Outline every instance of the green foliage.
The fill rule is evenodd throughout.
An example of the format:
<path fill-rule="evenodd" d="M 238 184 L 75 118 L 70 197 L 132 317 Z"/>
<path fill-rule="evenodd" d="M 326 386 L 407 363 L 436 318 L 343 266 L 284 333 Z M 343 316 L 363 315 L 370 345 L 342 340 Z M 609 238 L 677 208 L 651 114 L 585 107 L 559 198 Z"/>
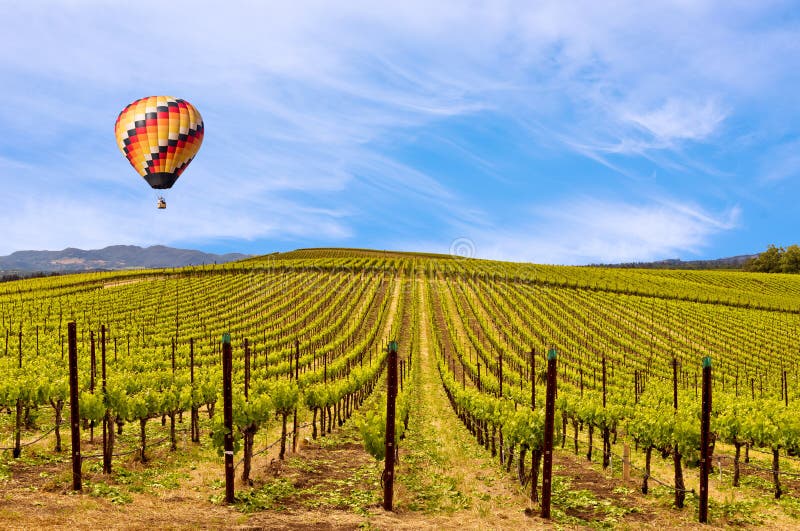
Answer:
<path fill-rule="evenodd" d="M 386 422 L 385 409 L 378 409 L 380 410 L 366 412 L 364 418 L 359 424 L 359 430 L 363 439 L 365 450 L 377 460 L 382 461 L 385 457 L 385 450 Z"/>
<path fill-rule="evenodd" d="M 224 456 L 224 442 L 226 434 L 230 433 L 230 430 L 226 429 L 221 415 L 215 416 L 210 435 L 214 446 L 217 450 L 217 454 L 221 457 Z M 233 430 L 233 451 L 236 455 L 241 449 L 242 445 L 242 437 L 241 432 L 237 430 Z"/>
<path fill-rule="evenodd" d="M 281 510 L 285 508 L 280 501 L 295 494 L 296 490 L 291 481 L 284 478 L 277 478 L 269 481 L 259 488 L 241 491 L 236 494 L 236 505 L 242 512 L 249 513 L 270 510 Z"/>
<path fill-rule="evenodd" d="M 81 393 L 80 398 L 80 417 L 97 422 L 102 420 L 105 414 L 105 408 L 103 396 L 100 394 L 93 394 L 87 391 Z"/>
<path fill-rule="evenodd" d="M 785 248 L 770 244 L 767 249 L 756 257 L 750 260 L 743 265 L 744 271 L 775 273 L 796 273 L 800 272 L 800 247 L 796 243 Z"/>
<path fill-rule="evenodd" d="M 100 497 L 108 499 L 112 503 L 116 505 L 121 505 L 131 503 L 134 499 L 128 494 L 123 492 L 117 487 L 101 482 L 94 483 L 93 482 L 86 485 L 86 489 L 92 497 Z"/>
<path fill-rule="evenodd" d="M 299 404 L 300 398 L 300 391 L 297 383 L 293 381 L 280 380 L 269 386 L 267 391 L 270 396 L 276 412 L 279 414 L 289 415 Z"/>
<path fill-rule="evenodd" d="M 781 259 L 781 270 L 785 273 L 795 273 L 800 272 L 800 246 L 793 244 L 786 248 Z"/>

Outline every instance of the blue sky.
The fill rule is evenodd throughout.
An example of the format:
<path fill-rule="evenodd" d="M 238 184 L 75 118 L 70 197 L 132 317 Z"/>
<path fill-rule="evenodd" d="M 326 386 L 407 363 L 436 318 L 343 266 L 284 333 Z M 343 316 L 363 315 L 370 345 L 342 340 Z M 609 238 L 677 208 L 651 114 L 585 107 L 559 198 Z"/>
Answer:
<path fill-rule="evenodd" d="M 600 2 L 407 0 L 400 2 L 224 2 L 224 9 L 205 2 L 0 2 L 0 184 L 0 255 L 23 249 L 95 248 L 113 244 L 164 244 L 222 252 L 264 253 L 310 246 L 364 247 L 469 254 L 478 257 L 565 264 L 727 256 L 798 242 L 800 168 L 800 11 L 791 2 L 751 1 Z M 158 93 L 188 99 L 203 115 L 207 132 L 200 153 L 168 195 L 169 209 L 155 211 L 156 193 L 135 173 L 116 147 L 112 127 L 119 111 L 134 99 Z"/>

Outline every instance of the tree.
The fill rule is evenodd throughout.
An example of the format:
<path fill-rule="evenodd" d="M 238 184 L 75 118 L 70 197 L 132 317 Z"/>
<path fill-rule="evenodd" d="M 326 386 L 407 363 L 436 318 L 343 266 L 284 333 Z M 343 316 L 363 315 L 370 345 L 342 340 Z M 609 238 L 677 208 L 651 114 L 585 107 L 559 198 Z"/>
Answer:
<path fill-rule="evenodd" d="M 785 273 L 796 273 L 800 272 L 800 246 L 794 244 L 787 247 L 783 253 L 780 260 L 781 267 L 781 271 Z"/>
<path fill-rule="evenodd" d="M 754 272 L 782 272 L 781 259 L 784 252 L 783 248 L 777 248 L 774 244 L 770 244 L 766 251 L 759 254 L 759 256 L 744 265 L 744 270 Z"/>

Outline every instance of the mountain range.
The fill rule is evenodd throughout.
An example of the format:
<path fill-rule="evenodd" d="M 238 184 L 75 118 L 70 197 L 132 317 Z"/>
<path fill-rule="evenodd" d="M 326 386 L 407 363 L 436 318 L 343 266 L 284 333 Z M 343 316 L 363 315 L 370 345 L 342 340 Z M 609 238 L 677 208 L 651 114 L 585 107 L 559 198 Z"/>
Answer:
<path fill-rule="evenodd" d="M 235 253 L 220 255 L 194 250 L 179 249 L 159 245 L 143 248 L 138 246 L 116 245 L 97 250 L 85 250 L 74 248 L 69 248 L 59 251 L 18 251 L 0 258 L 0 272 L 65 272 L 99 270 L 110 270 L 177 267 L 234 261 L 246 258 L 250 255 Z"/>

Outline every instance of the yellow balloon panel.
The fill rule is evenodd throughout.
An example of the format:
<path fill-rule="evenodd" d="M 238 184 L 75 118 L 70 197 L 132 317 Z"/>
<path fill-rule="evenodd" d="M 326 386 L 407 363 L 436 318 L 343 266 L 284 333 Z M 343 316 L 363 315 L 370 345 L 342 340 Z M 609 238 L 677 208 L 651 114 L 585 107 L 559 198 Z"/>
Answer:
<path fill-rule="evenodd" d="M 115 135 L 120 149 L 137 172 L 154 188 L 170 188 L 193 159 L 201 146 L 204 134 L 204 128 L 202 118 L 197 110 L 189 103 L 184 100 L 167 96 L 153 96 L 137 100 L 126 107 L 118 116 L 115 126 Z"/>

